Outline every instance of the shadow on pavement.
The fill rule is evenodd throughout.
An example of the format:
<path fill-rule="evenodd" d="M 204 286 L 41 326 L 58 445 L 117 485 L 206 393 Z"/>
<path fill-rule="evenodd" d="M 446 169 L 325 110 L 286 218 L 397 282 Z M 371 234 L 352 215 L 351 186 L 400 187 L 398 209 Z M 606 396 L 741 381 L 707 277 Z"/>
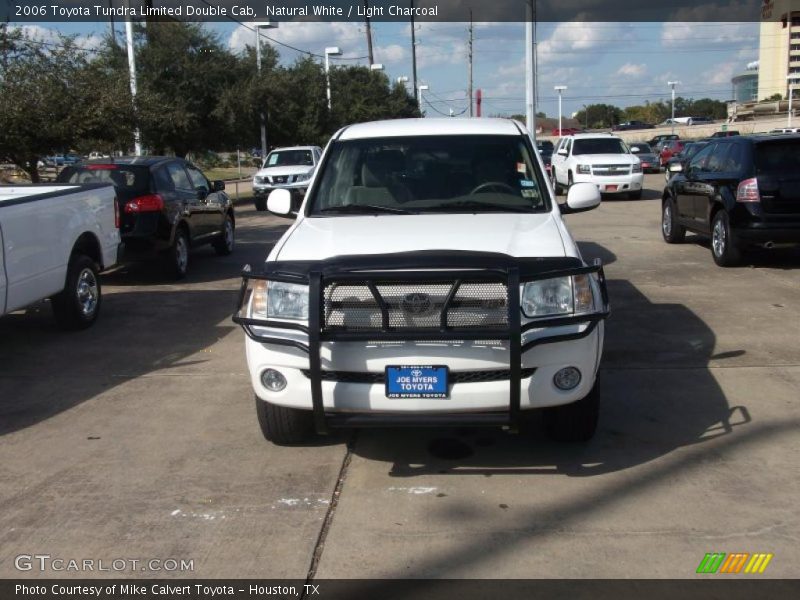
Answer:
<path fill-rule="evenodd" d="M 715 333 L 695 314 L 682 304 L 653 304 L 627 280 L 609 280 L 609 293 L 612 304 L 612 316 L 606 323 L 605 352 L 600 372 L 601 394 L 601 412 L 599 429 L 594 439 L 586 445 L 563 445 L 546 441 L 539 419 L 533 416 L 529 432 L 513 436 L 498 429 L 476 430 L 394 430 L 360 433 L 354 452 L 364 458 L 386 462 L 391 476 L 408 477 L 431 473 L 499 475 L 542 474 L 588 476 L 628 469 L 666 455 L 678 448 L 698 444 L 731 433 L 735 427 L 750 423 L 747 407 L 731 407 L 708 367 L 709 360 L 725 358 L 714 354 Z M 731 357 L 741 355 L 742 351 L 725 353 Z"/>

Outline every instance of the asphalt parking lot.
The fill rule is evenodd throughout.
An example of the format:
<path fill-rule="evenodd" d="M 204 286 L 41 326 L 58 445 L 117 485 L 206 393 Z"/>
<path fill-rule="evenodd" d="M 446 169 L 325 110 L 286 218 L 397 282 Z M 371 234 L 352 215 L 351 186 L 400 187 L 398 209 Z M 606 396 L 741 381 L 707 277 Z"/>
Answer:
<path fill-rule="evenodd" d="M 660 239 L 660 199 L 664 175 L 648 175 L 642 201 L 606 199 L 598 210 L 566 217 L 585 257 L 604 259 L 613 313 L 606 326 L 600 429 L 586 446 L 556 445 L 540 435 L 514 436 L 498 430 L 414 430 L 345 432 L 304 447 L 282 448 L 264 442 L 257 424 L 243 351 L 243 333 L 230 321 L 243 263 L 261 261 L 289 222 L 241 206 L 238 213 L 237 250 L 231 257 L 217 258 L 209 247 L 193 253 L 188 280 L 175 285 L 147 266 L 130 266 L 104 276 L 104 311 L 93 329 L 68 335 L 55 329 L 45 303 L 0 321 L 0 577 L 42 576 L 14 568 L 16 555 L 41 553 L 66 559 L 192 559 L 193 572 L 82 573 L 86 576 L 111 575 L 218 578 L 441 577 L 638 577 L 691 578 L 706 552 L 769 552 L 775 555 L 763 577 L 794 577 L 800 554 L 800 516 L 797 511 L 800 414 L 800 251 L 758 252 L 746 267 L 725 270 L 714 265 L 707 244 L 690 235 L 684 245 L 668 246 Z"/>

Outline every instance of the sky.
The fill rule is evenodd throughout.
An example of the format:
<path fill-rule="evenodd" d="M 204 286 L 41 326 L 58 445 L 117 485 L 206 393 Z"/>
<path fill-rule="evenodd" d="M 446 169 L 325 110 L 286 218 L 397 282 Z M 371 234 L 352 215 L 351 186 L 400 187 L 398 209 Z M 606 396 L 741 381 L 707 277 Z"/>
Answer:
<path fill-rule="evenodd" d="M 730 77 L 744 71 L 747 63 L 758 59 L 759 23 L 602 23 L 566 22 L 537 24 L 537 49 L 539 76 L 536 110 L 554 118 L 558 115 L 556 85 L 567 85 L 563 95 L 563 115 L 568 116 L 587 104 L 606 103 L 622 107 L 670 98 L 669 81 L 680 81 L 675 94 L 694 99 L 706 97 L 727 101 L 732 96 Z M 474 88 L 483 90 L 483 116 L 525 114 L 524 31 L 523 23 L 475 23 L 474 28 Z M 467 107 L 468 64 L 467 59 L 468 23 L 416 23 L 418 82 L 429 86 L 423 107 L 428 116 L 463 112 Z M 364 23 L 309 22 L 280 24 L 278 28 L 263 32 L 276 40 L 321 55 L 326 46 L 340 46 L 347 64 L 367 64 L 367 47 Z M 411 77 L 410 24 L 372 22 L 375 62 L 382 64 L 392 81 L 401 75 Z M 109 29 L 108 23 L 56 23 L 23 26 L 44 40 L 55 30 L 83 36 L 81 43 L 91 48 Z M 254 32 L 236 23 L 210 23 L 205 25 L 217 32 L 222 42 L 237 51 L 254 44 Z M 302 54 L 279 45 L 282 62 L 290 64 Z"/>

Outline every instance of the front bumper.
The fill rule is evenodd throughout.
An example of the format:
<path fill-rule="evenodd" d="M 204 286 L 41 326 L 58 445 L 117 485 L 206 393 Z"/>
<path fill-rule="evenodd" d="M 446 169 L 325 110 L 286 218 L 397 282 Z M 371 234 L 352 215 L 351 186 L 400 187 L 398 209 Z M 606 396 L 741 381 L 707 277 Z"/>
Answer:
<path fill-rule="evenodd" d="M 608 194 L 625 193 L 633 191 L 638 191 L 642 189 L 644 177 L 643 173 L 631 173 L 633 174 L 613 175 L 574 174 L 574 183 L 585 182 L 595 184 L 602 194 Z"/>
<path fill-rule="evenodd" d="M 602 265 L 585 266 L 577 259 L 518 259 L 505 255 L 470 252 L 446 253 L 417 252 L 388 255 L 337 258 L 316 262 L 270 262 L 257 275 L 246 267 L 235 320 L 247 333 L 246 352 L 253 388 L 260 399 L 279 405 L 313 410 L 317 430 L 322 433 L 340 423 L 365 425 L 466 423 L 517 427 L 521 410 L 571 403 L 587 395 L 593 384 L 601 356 L 605 318 L 610 314 Z M 441 328 L 401 329 L 390 327 L 388 309 L 376 294 L 383 316 L 383 326 L 378 330 L 325 330 L 323 292 L 327 285 L 359 282 L 375 290 L 385 282 L 420 282 L 454 282 L 446 304 L 441 308 Z M 530 281 L 588 273 L 597 292 L 596 311 L 590 314 L 522 321 L 520 306 L 521 284 Z M 353 380 L 353 374 L 378 376 L 386 366 L 400 364 L 446 364 L 452 373 L 502 371 L 502 376 L 493 380 L 451 383 L 446 399 L 387 399 L 383 382 Z M 454 327 L 446 325 L 452 300 L 461 283 L 504 283 L 506 287 L 507 325 L 502 327 Z M 250 279 L 309 284 L 309 324 L 248 318 Z M 583 373 L 579 385 L 566 393 L 552 384 L 554 373 L 565 366 L 575 366 Z M 280 393 L 266 390 L 259 378 L 267 367 L 279 370 L 287 378 L 287 385 Z"/>
<path fill-rule="evenodd" d="M 253 192 L 255 196 L 260 197 L 268 196 L 274 189 L 287 189 L 294 195 L 303 197 L 308 189 L 309 181 L 305 181 L 291 184 L 281 184 L 253 183 Z"/>

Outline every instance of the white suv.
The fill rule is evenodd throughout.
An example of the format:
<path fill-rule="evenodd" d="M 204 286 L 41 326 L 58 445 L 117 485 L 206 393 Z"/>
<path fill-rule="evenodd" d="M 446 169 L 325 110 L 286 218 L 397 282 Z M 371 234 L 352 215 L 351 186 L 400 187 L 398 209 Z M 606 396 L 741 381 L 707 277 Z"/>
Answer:
<path fill-rule="evenodd" d="M 577 134 L 560 138 L 554 150 L 551 161 L 551 171 L 553 184 L 558 194 L 564 188 L 569 189 L 574 183 L 587 182 L 595 184 L 602 194 L 617 194 L 626 193 L 630 199 L 640 199 L 642 194 L 643 176 L 640 160 L 631 152 L 622 139 L 613 135 L 599 133 L 597 134 Z"/>
<path fill-rule="evenodd" d="M 260 424 L 266 438 L 277 443 L 299 443 L 315 430 L 322 434 L 332 427 L 435 425 L 488 425 L 518 427 L 525 412 L 543 408 L 549 433 L 557 440 L 587 440 L 594 434 L 598 412 L 597 372 L 601 356 L 608 303 L 601 264 L 585 264 L 560 215 L 588 210 L 601 203 L 596 185 L 575 184 L 562 207 L 557 205 L 537 152 L 524 128 L 513 120 L 483 119 L 410 119 L 358 124 L 341 129 L 330 142 L 297 218 L 261 265 L 246 267 L 235 321 L 246 331 L 246 356 Z M 290 191 L 278 188 L 268 197 L 268 208 L 273 214 L 291 215 Z"/>
<path fill-rule="evenodd" d="M 295 147 L 278 148 L 271 151 L 263 162 L 262 167 L 253 177 L 253 187 L 255 208 L 260 212 L 266 210 L 266 198 L 272 190 L 281 188 L 290 190 L 294 195 L 298 206 L 306 192 L 321 155 L 321 148 L 314 146 L 299 146 Z"/>

